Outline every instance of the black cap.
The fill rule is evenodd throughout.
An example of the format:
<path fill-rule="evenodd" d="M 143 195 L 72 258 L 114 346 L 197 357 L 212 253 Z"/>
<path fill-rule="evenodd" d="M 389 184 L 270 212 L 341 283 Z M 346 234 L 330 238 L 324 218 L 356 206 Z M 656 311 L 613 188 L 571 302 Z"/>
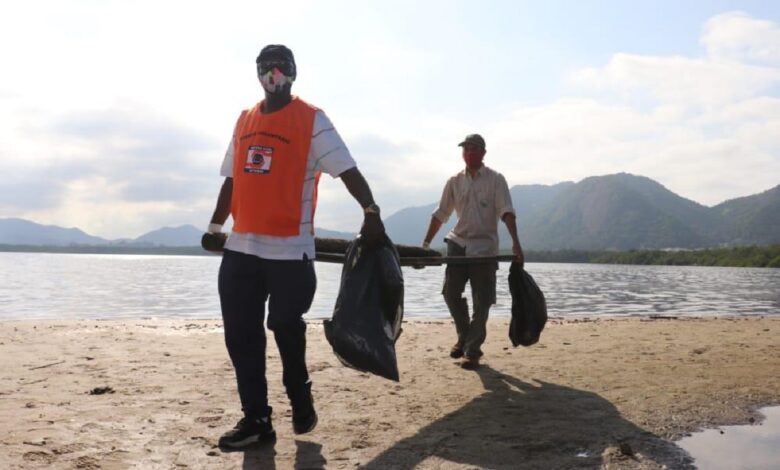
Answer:
<path fill-rule="evenodd" d="M 294 56 L 291 50 L 284 45 L 272 44 L 264 47 L 260 52 L 255 62 L 258 63 L 262 60 L 271 59 L 283 59 L 295 64 Z"/>
<path fill-rule="evenodd" d="M 466 144 L 472 144 L 480 147 L 485 150 L 486 144 L 484 139 L 481 135 L 477 134 L 468 134 L 462 142 L 457 145 L 459 146 L 463 146 Z"/>

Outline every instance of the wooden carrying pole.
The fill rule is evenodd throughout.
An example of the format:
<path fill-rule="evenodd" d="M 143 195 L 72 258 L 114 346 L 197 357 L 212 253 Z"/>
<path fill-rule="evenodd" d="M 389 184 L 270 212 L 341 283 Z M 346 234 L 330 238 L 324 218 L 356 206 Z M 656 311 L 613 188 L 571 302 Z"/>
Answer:
<path fill-rule="evenodd" d="M 464 264 L 494 262 L 510 262 L 514 260 L 514 255 L 484 256 L 443 256 L 438 251 L 421 247 L 404 245 L 395 245 L 400 257 L 400 265 L 405 266 L 421 267 L 430 266 L 440 266 L 444 264 Z M 351 241 L 342 239 L 324 238 L 315 238 L 316 261 L 343 264 L 347 247 Z M 226 236 L 207 233 L 202 236 L 201 245 L 205 250 L 215 253 L 222 253 Z"/>
<path fill-rule="evenodd" d="M 420 257 L 400 256 L 400 262 L 401 266 L 412 266 L 416 267 L 435 266 L 440 266 L 443 264 L 466 264 L 492 262 L 510 262 L 515 260 L 514 255 L 500 255 L 496 256 L 442 256 Z M 333 263 L 343 263 L 345 258 L 345 254 L 322 252 L 317 252 L 315 261 Z"/>
<path fill-rule="evenodd" d="M 400 257 L 401 266 L 423 267 L 428 266 L 440 266 L 444 264 L 466 264 L 490 262 L 510 262 L 514 260 L 514 255 L 484 256 L 443 256 L 438 251 L 415 246 L 401 245 L 395 245 Z M 341 239 L 321 238 L 315 238 L 316 261 L 334 263 L 343 263 L 346 249 L 350 241 Z"/>

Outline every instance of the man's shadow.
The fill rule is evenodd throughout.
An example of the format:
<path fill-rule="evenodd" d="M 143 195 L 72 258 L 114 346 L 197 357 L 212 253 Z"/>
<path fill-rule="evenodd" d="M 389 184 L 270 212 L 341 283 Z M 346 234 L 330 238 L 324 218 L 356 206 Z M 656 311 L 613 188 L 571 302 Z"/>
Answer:
<path fill-rule="evenodd" d="M 276 469 L 275 459 L 276 453 L 275 447 L 276 443 L 275 439 L 267 442 L 258 443 L 242 449 L 232 449 L 222 448 L 221 452 L 238 453 L 243 453 L 244 457 L 242 469 L 247 470 L 255 470 L 257 469 L 272 470 Z"/>
<path fill-rule="evenodd" d="M 244 459 L 242 467 L 245 470 L 276 470 L 275 458 L 276 454 L 275 441 L 248 448 L 244 452 Z M 296 448 L 295 469 L 324 469 L 327 462 L 322 455 L 322 445 L 312 442 L 295 440 Z"/>
<path fill-rule="evenodd" d="M 475 371 L 482 381 L 486 391 L 461 408 L 422 428 L 414 435 L 398 442 L 361 468 L 374 469 L 412 469 L 429 457 L 436 456 L 451 462 L 492 469 L 553 468 L 601 468 L 602 454 L 607 447 L 623 445 L 626 454 L 638 453 L 668 468 L 682 469 L 693 468 L 690 458 L 678 447 L 622 418 L 612 403 L 595 393 L 540 381 L 538 385 L 524 382 L 483 365 Z M 621 454 L 620 459 L 636 458 Z"/>

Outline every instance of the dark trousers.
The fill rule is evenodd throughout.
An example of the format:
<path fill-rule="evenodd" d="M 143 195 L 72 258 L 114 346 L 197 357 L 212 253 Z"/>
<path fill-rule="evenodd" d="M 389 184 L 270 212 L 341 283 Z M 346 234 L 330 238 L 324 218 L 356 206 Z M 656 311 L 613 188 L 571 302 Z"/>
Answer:
<path fill-rule="evenodd" d="M 442 293 L 451 315 L 455 323 L 459 342 L 468 357 L 478 357 L 482 355 L 481 347 L 486 337 L 486 325 L 490 308 L 496 301 L 496 278 L 497 262 L 458 265 L 454 264 L 448 264 L 445 271 L 445 279 Z M 447 240 L 447 256 L 465 256 L 465 249 L 454 242 Z M 473 316 L 469 316 L 467 300 L 462 297 L 467 282 L 470 283 L 473 302 Z"/>
<path fill-rule="evenodd" d="M 266 337 L 264 325 L 266 300 L 268 300 L 268 328 L 273 331 L 283 364 L 283 382 L 291 401 L 303 394 L 309 379 L 305 360 L 306 340 L 306 325 L 301 316 L 310 308 L 316 288 L 316 278 L 312 260 L 270 260 L 225 249 L 219 272 L 219 292 L 227 349 L 235 370 L 242 408 L 245 413 L 266 416 L 272 412 L 267 400 L 266 361 Z"/>

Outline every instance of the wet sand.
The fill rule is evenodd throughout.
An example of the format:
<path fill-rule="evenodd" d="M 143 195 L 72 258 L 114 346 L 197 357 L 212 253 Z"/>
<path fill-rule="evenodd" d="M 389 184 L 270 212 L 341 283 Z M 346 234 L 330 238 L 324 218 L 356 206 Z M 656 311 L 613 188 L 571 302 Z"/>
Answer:
<path fill-rule="evenodd" d="M 407 322 L 397 347 L 402 380 L 400 384 L 342 367 L 326 342 L 320 321 L 308 324 L 308 358 L 320 422 L 312 433 L 296 437 L 291 430 L 289 407 L 281 384 L 281 366 L 273 339 L 269 336 L 269 393 L 278 441 L 242 452 L 222 452 L 215 446 L 220 434 L 233 426 L 240 416 L 233 371 L 224 347 L 220 321 L 144 321 L 0 322 L 0 468 L 281 468 L 432 468 L 688 468 L 690 463 L 673 441 L 694 430 L 719 425 L 748 423 L 759 406 L 780 404 L 780 318 L 763 318 L 550 320 L 537 346 L 512 348 L 507 337 L 508 320 L 491 318 L 482 367 L 475 371 L 464 370 L 447 354 L 454 339 L 454 325 L 444 320 Z"/>

